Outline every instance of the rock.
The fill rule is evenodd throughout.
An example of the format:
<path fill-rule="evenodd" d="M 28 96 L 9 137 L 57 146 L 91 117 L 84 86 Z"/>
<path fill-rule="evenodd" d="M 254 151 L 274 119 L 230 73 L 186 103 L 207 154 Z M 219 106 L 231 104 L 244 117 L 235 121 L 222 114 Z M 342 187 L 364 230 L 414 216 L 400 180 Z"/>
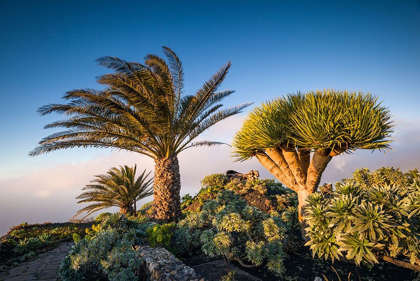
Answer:
<path fill-rule="evenodd" d="M 142 264 L 141 275 L 139 280 L 156 281 L 201 281 L 198 277 L 193 269 L 187 266 L 179 260 L 171 253 L 165 249 L 161 247 L 153 248 L 146 246 L 134 246 L 135 250 L 140 252 L 140 256 L 142 257 Z"/>
<path fill-rule="evenodd" d="M 229 170 L 224 173 L 229 182 L 230 181 L 236 178 L 240 179 L 241 181 L 254 180 L 259 178 L 259 171 L 253 170 L 252 170 L 246 174 L 243 174 L 233 170 Z"/>

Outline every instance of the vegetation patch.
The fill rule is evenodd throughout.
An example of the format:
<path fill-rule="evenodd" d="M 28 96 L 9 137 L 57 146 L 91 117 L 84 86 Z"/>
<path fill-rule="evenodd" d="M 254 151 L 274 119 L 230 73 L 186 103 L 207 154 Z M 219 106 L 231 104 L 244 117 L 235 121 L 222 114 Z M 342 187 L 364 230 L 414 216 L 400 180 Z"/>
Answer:
<path fill-rule="evenodd" d="M 8 233 L 0 238 L 0 271 L 6 271 L 12 265 L 33 259 L 39 254 L 45 252 L 54 248 L 64 241 L 69 241 L 76 235 L 83 238 L 86 234 L 86 230 L 92 226 L 92 222 L 84 223 L 48 223 L 50 222 L 42 224 L 31 224 L 25 223 L 12 227 Z"/>
<path fill-rule="evenodd" d="M 94 231 L 83 239 L 77 242 L 69 254 L 63 261 L 60 267 L 59 272 L 64 280 L 134 280 L 138 279 L 141 264 L 141 260 L 139 252 L 133 250 L 133 245 L 140 244 L 145 236 L 145 228 L 147 224 L 141 225 L 134 221 L 129 220 L 123 215 L 119 214 L 115 214 L 110 216 L 102 223 L 94 227 Z"/>

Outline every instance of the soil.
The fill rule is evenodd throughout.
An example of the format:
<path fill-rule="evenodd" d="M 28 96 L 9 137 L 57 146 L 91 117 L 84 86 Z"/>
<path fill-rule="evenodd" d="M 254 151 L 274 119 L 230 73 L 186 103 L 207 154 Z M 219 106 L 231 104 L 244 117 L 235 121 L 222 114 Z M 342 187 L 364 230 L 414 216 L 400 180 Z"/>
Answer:
<path fill-rule="evenodd" d="M 246 272 L 231 264 L 227 265 L 223 260 L 217 260 L 215 261 L 209 262 L 198 265 L 192 267 L 196 273 L 202 277 L 204 277 L 206 281 L 220 281 L 222 277 L 230 272 L 234 272 L 234 276 L 235 280 L 248 281 L 262 281 L 262 280 Z"/>

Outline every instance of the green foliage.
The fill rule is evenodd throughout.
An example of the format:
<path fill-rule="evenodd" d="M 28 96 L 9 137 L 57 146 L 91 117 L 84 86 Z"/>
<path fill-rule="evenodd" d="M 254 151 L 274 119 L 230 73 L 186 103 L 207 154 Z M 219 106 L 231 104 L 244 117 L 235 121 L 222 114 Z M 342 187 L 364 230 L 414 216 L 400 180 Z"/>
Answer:
<path fill-rule="evenodd" d="M 144 204 L 140 207 L 138 211 L 146 211 L 152 208 L 153 204 L 153 201 L 149 201 L 151 202 L 148 202 Z"/>
<path fill-rule="evenodd" d="M 353 92 L 329 90 L 312 92 L 292 94 L 264 103 L 260 107 L 256 107 L 248 116 L 241 129 L 235 136 L 233 143 L 235 150 L 235 155 L 238 160 L 245 160 L 254 156 L 257 152 L 268 148 L 285 147 L 297 147 L 304 149 L 328 152 L 338 148 L 346 151 L 358 149 L 389 149 L 389 137 L 393 131 L 393 126 L 388 109 L 377 102 L 377 97 L 367 94 Z"/>
<path fill-rule="evenodd" d="M 101 228 L 100 224 L 96 225 L 92 225 L 91 229 L 86 229 L 86 234 L 85 238 L 87 239 L 91 239 L 94 236 L 99 232 Z"/>
<path fill-rule="evenodd" d="M 236 271 L 229 271 L 228 274 L 225 275 L 221 277 L 221 281 L 235 281 L 236 279 L 235 280 L 235 275 Z"/>
<path fill-rule="evenodd" d="M 362 187 L 367 187 L 375 185 L 378 186 L 390 185 L 403 186 L 408 184 L 413 183 L 413 180 L 417 174 L 415 169 L 406 174 L 402 173 L 399 168 L 396 169 L 392 167 L 384 167 L 372 172 L 366 168 L 358 169 L 352 174 L 352 178 L 344 179 L 342 181 L 335 184 L 336 187 L 339 187 L 347 183 L 351 183 L 353 182 Z"/>
<path fill-rule="evenodd" d="M 189 194 L 188 193 L 184 195 L 181 199 L 181 209 L 182 209 L 190 205 L 193 201 L 193 197 Z"/>
<path fill-rule="evenodd" d="M 87 223 L 78 224 L 74 223 L 58 223 L 54 224 L 50 223 L 40 224 L 31 224 L 23 223 L 12 228 L 9 233 L 2 237 L 0 244 L 0 264 L 6 262 L 9 264 L 15 262 L 19 263 L 32 258 L 40 253 L 54 248 L 62 241 L 71 240 L 73 235 L 76 234 L 82 237 L 85 235 L 85 229 L 91 225 Z"/>
<path fill-rule="evenodd" d="M 342 256 L 355 261 L 357 265 L 364 262 L 376 265 L 380 256 L 388 256 L 393 258 L 404 256 L 413 264 L 419 264 L 420 260 L 420 203 L 420 186 L 418 181 L 408 185 L 403 175 L 399 170 L 384 168 L 372 173 L 365 169 L 356 171 L 353 181 L 347 180 L 338 186 L 336 190 L 326 198 L 317 192 L 308 198 L 307 219 L 308 226 L 307 231 L 310 240 L 307 244 L 312 249 L 313 254 L 326 259 L 337 260 Z M 406 183 L 399 186 L 395 183 Z"/>
<path fill-rule="evenodd" d="M 191 198 L 185 198 L 185 203 L 182 208 L 191 211 L 199 211 L 202 205 L 210 199 L 215 199 L 218 193 L 219 193 L 223 190 L 230 190 L 241 195 L 244 199 L 245 197 L 249 203 L 255 207 L 262 209 L 264 212 L 268 213 L 274 210 L 283 212 L 283 210 L 289 208 L 290 212 L 297 204 L 297 195 L 294 191 L 271 179 L 259 179 L 242 181 L 237 178 L 220 185 L 210 185 L 207 187 L 203 187 L 195 197 Z M 194 204 L 193 209 L 186 208 L 193 203 L 198 202 L 201 204 Z M 204 178 L 212 178 L 213 176 L 224 175 L 220 174 L 213 174 Z M 293 215 L 289 218 L 292 219 Z"/>
<path fill-rule="evenodd" d="M 130 220 L 138 222 L 145 222 L 149 220 L 153 217 L 153 200 L 142 205 L 136 213 L 132 215 L 128 215 L 127 218 Z"/>
<path fill-rule="evenodd" d="M 98 231 L 103 230 L 109 229 L 113 229 L 123 233 L 133 228 L 137 228 L 141 225 L 138 222 L 130 220 L 125 216 L 123 214 L 117 213 L 113 213 L 115 214 L 112 214 L 97 227 L 99 227 Z"/>
<path fill-rule="evenodd" d="M 267 179 L 263 180 L 257 179 L 252 181 L 248 181 L 244 182 L 238 179 L 234 179 L 225 185 L 227 190 L 231 190 L 237 193 L 242 194 L 246 194 L 253 190 L 257 191 L 261 194 L 267 194 L 267 183 L 271 183 L 272 184 L 271 180 Z"/>
<path fill-rule="evenodd" d="M 178 223 L 178 228 L 175 232 L 173 242 L 177 249 L 181 253 L 190 251 L 196 247 L 201 246 L 202 251 L 211 257 L 222 256 L 227 261 L 249 262 L 254 265 L 267 264 L 268 269 L 280 275 L 284 272 L 283 262 L 285 245 L 288 245 L 288 223 L 281 220 L 281 214 L 274 212 L 271 216 L 254 207 L 247 205 L 246 201 L 232 191 L 226 190 L 222 190 L 218 195 L 216 200 L 208 200 L 204 205 L 201 212 L 191 214 Z"/>
<path fill-rule="evenodd" d="M 25 235 L 25 230 L 21 230 L 17 229 L 15 231 L 14 229 L 11 233 L 11 236 L 14 238 L 18 238 Z"/>
<path fill-rule="evenodd" d="M 106 220 L 99 225 L 95 225 L 86 238 L 79 240 L 63 261 L 60 267 L 59 272 L 64 280 L 118 280 L 125 281 L 139 279 L 138 274 L 141 264 L 141 259 L 139 252 L 132 250 L 132 245 L 140 244 L 145 239 L 146 235 L 145 230 L 151 226 L 150 223 L 140 224 L 136 222 L 130 221 L 121 214 L 114 214 L 109 216 Z"/>
<path fill-rule="evenodd" d="M 19 241 L 13 251 L 19 254 L 24 254 L 29 253 L 29 252 L 41 247 L 43 244 L 44 243 L 48 243 L 47 241 L 43 242 L 41 239 L 37 238 L 26 238 L 24 239 Z"/>
<path fill-rule="evenodd" d="M 59 272 L 64 280 L 135 280 L 135 275 L 141 264 L 141 259 L 138 252 L 132 250 L 131 245 L 134 242 L 129 238 L 130 231 L 122 235 L 119 231 L 112 229 L 99 231 L 92 239 L 84 239 L 77 243 L 63 261 L 60 267 Z"/>
<path fill-rule="evenodd" d="M 412 170 L 411 170 L 407 173 L 405 174 L 407 177 L 410 183 L 412 183 L 416 181 L 420 181 L 420 174 L 417 168 L 416 168 Z"/>
<path fill-rule="evenodd" d="M 103 212 L 105 213 L 102 213 L 95 218 L 94 221 L 94 222 L 99 224 L 108 218 L 111 214 L 112 213 L 107 212 Z"/>
<path fill-rule="evenodd" d="M 170 246 L 171 239 L 174 233 L 175 227 L 176 227 L 175 223 L 167 223 L 169 224 L 164 224 L 160 225 L 158 224 L 151 227 L 146 230 L 147 235 L 147 239 L 151 247 L 156 247 L 161 246 L 166 248 Z"/>
<path fill-rule="evenodd" d="M 82 239 L 80 235 L 76 233 L 74 233 L 72 237 L 75 244 L 76 243 L 77 243 Z"/>
<path fill-rule="evenodd" d="M 225 185 L 227 181 L 227 177 L 223 174 L 212 174 L 206 176 L 201 180 L 201 184 L 203 188 L 211 187 L 212 186 L 221 186 Z"/>

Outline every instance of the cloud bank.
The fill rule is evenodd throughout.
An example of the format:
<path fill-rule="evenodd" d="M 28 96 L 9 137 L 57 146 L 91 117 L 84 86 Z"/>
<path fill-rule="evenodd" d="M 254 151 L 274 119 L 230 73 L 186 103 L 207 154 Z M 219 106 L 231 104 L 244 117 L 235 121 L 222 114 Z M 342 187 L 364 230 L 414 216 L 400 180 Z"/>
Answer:
<path fill-rule="evenodd" d="M 77 204 L 75 197 L 81 193 L 81 188 L 94 179 L 94 175 L 106 173 L 110 167 L 137 164 L 138 171 L 155 169 L 153 160 L 141 155 L 124 152 L 113 152 L 108 155 L 99 157 L 92 160 L 76 163 L 59 163 L 46 168 L 38 167 L 38 170 L 17 177 L 0 179 L 0 235 L 4 234 L 12 226 L 25 221 L 31 223 L 50 221 L 55 222 L 66 221 L 85 205 Z M 399 167 L 404 172 L 416 167 L 420 168 L 420 121 L 397 120 L 393 150 L 386 153 L 363 151 L 358 151 L 350 155 L 342 155 L 333 158 L 323 175 L 321 183 L 328 182 L 335 183 L 343 178 L 350 177 L 355 169 L 366 167 L 372 170 L 385 166 Z M 234 162 L 230 146 L 190 148 L 179 155 L 182 187 L 181 194 L 196 194 L 200 188 L 200 181 L 204 176 L 215 173 L 222 173 L 230 169 L 236 170 L 240 172 L 247 172 L 252 169 L 259 170 L 262 178 L 274 178 L 254 159 L 243 162 Z M 243 117 L 235 116 L 218 124 L 204 135 L 202 139 L 217 140 L 230 143 L 233 135 L 241 125 Z M 138 205 L 150 201 L 152 196 L 141 201 Z M 118 208 L 113 208 L 106 211 L 116 212 Z"/>

